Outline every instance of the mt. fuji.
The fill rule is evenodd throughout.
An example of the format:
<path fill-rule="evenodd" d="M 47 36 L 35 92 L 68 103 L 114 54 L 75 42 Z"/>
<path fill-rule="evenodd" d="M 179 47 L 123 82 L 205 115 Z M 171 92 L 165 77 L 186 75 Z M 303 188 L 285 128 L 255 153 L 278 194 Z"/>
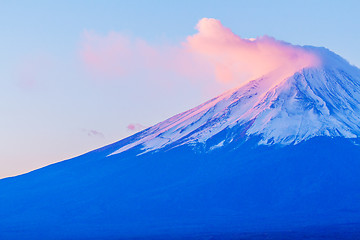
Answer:
<path fill-rule="evenodd" d="M 199 106 L 170 118 L 138 133 L 117 142 L 72 159 L 48 166 L 20 176 L 0 180 L 0 239 L 134 239 L 138 238 L 155 239 L 264 239 L 302 239 L 309 237 L 332 239 L 352 239 L 360 238 L 360 70 L 329 50 L 309 46 L 303 48 L 319 57 L 318 65 L 304 68 L 289 76 L 279 69 L 214 98 Z"/>
<path fill-rule="evenodd" d="M 269 145 L 274 144 L 296 144 L 314 137 L 321 136 L 356 138 L 360 135 L 360 71 L 335 54 L 324 48 L 307 47 L 311 51 L 316 52 L 321 59 L 320 67 L 303 69 L 292 76 L 284 78 L 279 77 L 279 70 L 252 81 L 243 86 L 229 91 L 201 105 L 183 113 L 177 115 L 144 131 L 112 154 L 120 153 L 136 146 L 141 146 L 144 152 L 186 145 L 206 144 L 208 140 L 225 130 L 231 132 L 232 127 L 243 126 L 244 139 L 254 136 L 260 136 L 259 144 Z M 225 138 L 211 148 L 217 148 L 233 141 L 232 134 L 228 134 Z"/>

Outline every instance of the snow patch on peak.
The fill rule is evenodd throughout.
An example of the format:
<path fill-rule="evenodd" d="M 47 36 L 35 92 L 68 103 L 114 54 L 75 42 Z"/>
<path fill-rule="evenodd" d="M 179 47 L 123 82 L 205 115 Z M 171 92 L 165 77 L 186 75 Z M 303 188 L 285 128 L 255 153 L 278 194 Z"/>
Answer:
<path fill-rule="evenodd" d="M 225 145 L 224 144 L 225 140 L 223 140 L 217 144 L 212 146 L 211 148 L 210 146 L 210 151 L 221 147 Z"/>
<path fill-rule="evenodd" d="M 306 69 L 301 74 L 297 74 L 281 84 L 270 90 L 257 108 L 260 110 L 253 125 L 249 129 L 247 133 L 250 135 L 260 135 L 263 137 L 259 144 L 272 144 L 276 143 L 287 144 L 300 142 L 316 136 L 340 136 L 350 138 L 360 136 L 360 112 L 358 107 L 360 103 L 359 86 L 356 87 L 356 80 L 346 78 L 337 72 L 319 69 Z M 354 86 L 357 91 L 349 92 Z"/>

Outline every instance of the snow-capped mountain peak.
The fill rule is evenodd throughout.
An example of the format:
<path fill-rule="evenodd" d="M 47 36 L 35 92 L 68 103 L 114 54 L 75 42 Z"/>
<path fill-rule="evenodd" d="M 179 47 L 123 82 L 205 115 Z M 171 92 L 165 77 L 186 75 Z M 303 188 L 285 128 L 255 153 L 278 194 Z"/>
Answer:
<path fill-rule="evenodd" d="M 209 139 L 222 131 L 243 125 L 245 129 L 245 138 L 256 136 L 260 137 L 259 144 L 295 144 L 317 136 L 324 136 L 354 138 L 360 136 L 360 70 L 353 66 L 337 55 L 324 48 L 304 47 L 317 55 L 321 61 L 318 65 L 303 69 L 290 76 L 282 75 L 281 69 L 255 80 L 251 81 L 240 87 L 229 91 L 199 106 L 170 118 L 147 129 L 138 134 L 127 144 L 111 154 L 120 153 L 136 146 L 142 146 L 143 153 L 169 146 L 174 147 L 186 144 L 204 143 Z M 224 141 L 221 141 L 209 149 L 215 149 L 224 145 Z M 233 141 L 227 138 L 225 142 Z"/>

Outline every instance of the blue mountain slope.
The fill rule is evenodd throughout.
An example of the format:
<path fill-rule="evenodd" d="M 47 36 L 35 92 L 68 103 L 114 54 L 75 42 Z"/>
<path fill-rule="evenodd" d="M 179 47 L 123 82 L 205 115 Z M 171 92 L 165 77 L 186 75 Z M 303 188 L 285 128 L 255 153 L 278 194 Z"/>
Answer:
<path fill-rule="evenodd" d="M 128 153 L 105 158 L 102 152 L 94 152 L 17 177 L 0 180 L 0 239 L 119 239 L 133 237 L 151 237 L 188 236 L 224 236 L 249 232 L 265 232 L 297 230 L 307 227 L 323 228 L 329 226 L 352 226 L 360 223 L 360 147 L 354 144 L 351 140 L 342 138 L 334 139 L 324 137 L 312 139 L 299 144 L 282 147 L 267 146 L 257 147 L 251 141 L 235 143 L 227 149 L 220 149 L 203 154 L 185 146 L 167 151 L 137 156 Z"/>

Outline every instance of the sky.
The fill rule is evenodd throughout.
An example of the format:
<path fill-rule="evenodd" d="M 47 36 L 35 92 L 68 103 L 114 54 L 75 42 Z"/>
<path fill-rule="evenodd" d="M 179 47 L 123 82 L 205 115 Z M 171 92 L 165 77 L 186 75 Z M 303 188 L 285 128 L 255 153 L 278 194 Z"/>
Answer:
<path fill-rule="evenodd" d="M 305 1 L 201 1 L 108 1 L 0 1 L 0 95 L 1 127 L 0 148 L 0 178 L 21 174 L 43 166 L 73 157 L 116 141 L 183 111 L 191 108 L 273 67 L 269 52 L 247 52 L 250 56 L 257 55 L 252 61 L 266 61 L 268 69 L 249 68 L 236 53 L 243 54 L 242 44 L 251 46 L 254 42 L 268 46 L 287 46 L 283 41 L 296 45 L 324 46 L 340 55 L 354 65 L 360 66 L 360 33 L 358 29 L 360 22 L 358 11 L 360 5 L 359 1 Z M 283 64 L 288 59 L 286 54 L 276 60 Z M 291 45 L 289 50 L 300 54 L 296 48 Z M 210 35 L 217 41 L 206 41 Z M 273 56 L 277 55 L 279 47 L 275 47 Z"/>

